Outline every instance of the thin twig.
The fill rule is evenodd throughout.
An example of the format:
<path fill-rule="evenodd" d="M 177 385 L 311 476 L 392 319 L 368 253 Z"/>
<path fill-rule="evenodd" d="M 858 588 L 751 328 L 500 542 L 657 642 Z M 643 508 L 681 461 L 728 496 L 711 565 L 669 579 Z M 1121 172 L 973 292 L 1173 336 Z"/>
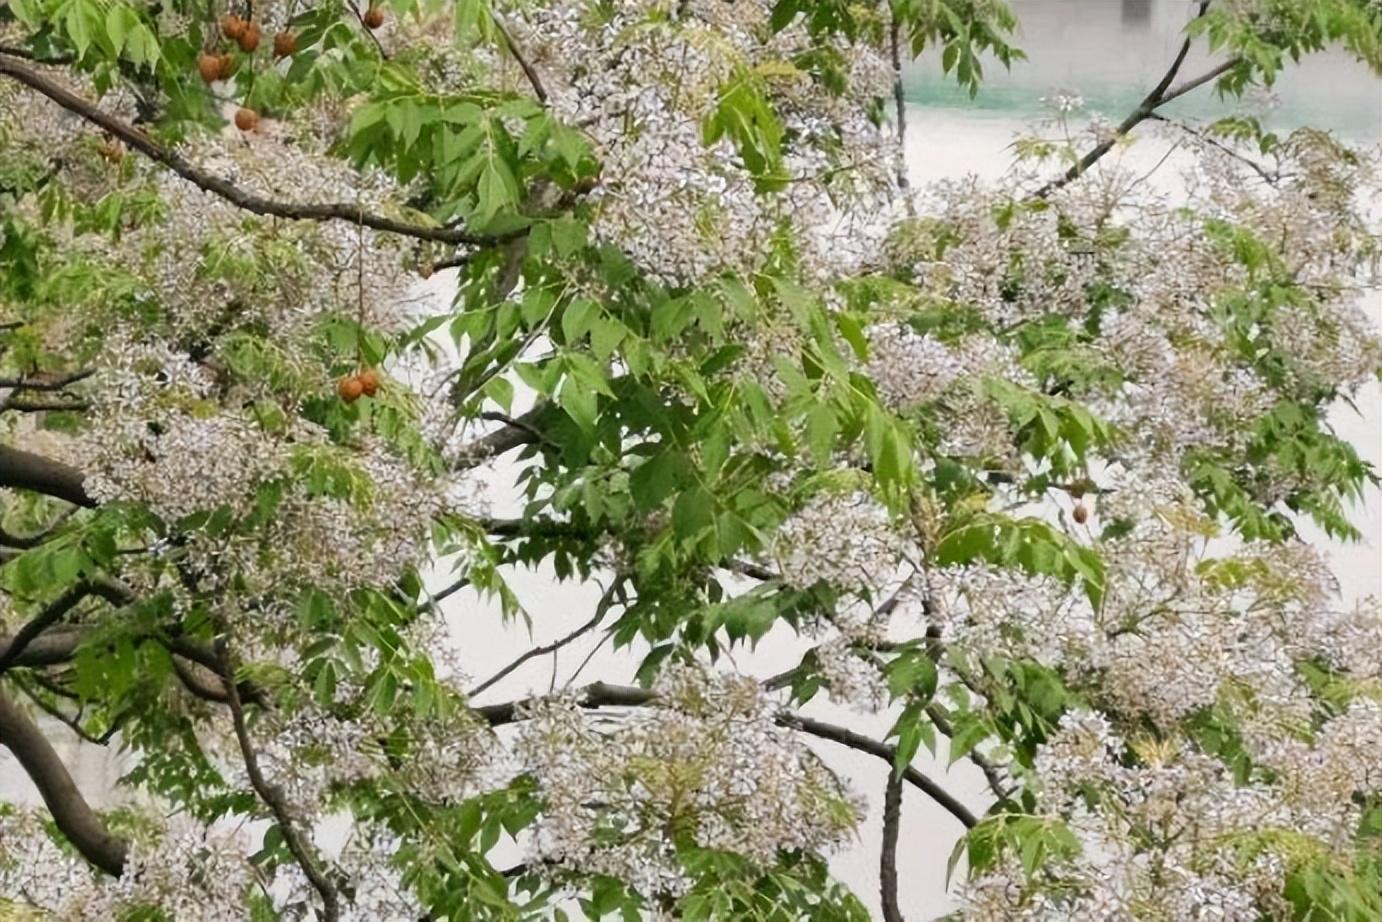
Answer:
<path fill-rule="evenodd" d="M 1272 185 L 1277 184 L 1282 177 L 1280 171 L 1270 171 L 1259 163 L 1214 138 L 1205 132 L 1201 131 L 1186 123 L 1153 112 L 1148 118 L 1173 126 L 1245 164 L 1255 171 L 1263 180 Z"/>
<path fill-rule="evenodd" d="M 538 73 L 528 60 L 498 12 L 490 5 L 489 10 L 491 19 L 510 54 L 519 65 L 539 101 L 545 106 L 548 102 L 549 96 Z"/>
<path fill-rule="evenodd" d="M 602 595 L 591 618 L 580 626 L 566 635 L 548 644 L 532 648 L 528 650 L 487 679 L 467 692 L 467 698 L 474 698 L 516 670 L 524 663 L 534 658 L 552 653 L 571 643 L 595 628 L 604 618 L 614 600 L 614 594 L 622 584 L 621 578 L 616 576 L 609 587 Z"/>

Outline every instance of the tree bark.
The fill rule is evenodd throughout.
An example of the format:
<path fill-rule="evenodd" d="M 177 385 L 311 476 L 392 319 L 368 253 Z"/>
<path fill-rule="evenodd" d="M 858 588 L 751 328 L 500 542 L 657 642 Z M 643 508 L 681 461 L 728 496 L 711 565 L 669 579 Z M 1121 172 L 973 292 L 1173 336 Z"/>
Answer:
<path fill-rule="evenodd" d="M 59 757 L 37 724 L 0 690 L 0 743 L 12 752 L 38 790 L 60 831 L 87 861 L 114 876 L 119 876 L 123 871 L 128 851 L 128 843 L 111 833 L 85 800 Z"/>
<path fill-rule="evenodd" d="M 6 446 L 0 446 L 0 486 L 17 489 L 30 490 L 67 501 L 79 506 L 90 507 L 97 505 L 84 488 L 84 475 L 78 470 L 64 463 L 37 454 Z"/>

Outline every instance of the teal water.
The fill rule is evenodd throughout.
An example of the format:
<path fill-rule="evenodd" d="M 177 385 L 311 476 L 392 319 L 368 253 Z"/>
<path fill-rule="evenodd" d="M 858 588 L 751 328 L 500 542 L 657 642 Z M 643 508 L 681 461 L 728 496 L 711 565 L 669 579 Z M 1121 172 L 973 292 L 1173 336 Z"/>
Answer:
<path fill-rule="evenodd" d="M 923 109 L 962 110 L 972 117 L 1025 121 L 1038 119 L 1050 113 L 1041 100 L 1058 92 L 1076 93 L 1085 100 L 1085 114 L 1097 113 L 1117 121 L 1133 109 L 1174 58 L 1194 6 L 1187 0 L 1016 0 L 1011 4 L 1021 23 L 1015 42 L 1029 57 L 1007 71 L 995 60 L 984 60 L 985 80 L 974 98 L 940 70 L 939 50 L 930 49 L 903 74 L 907 101 Z M 1284 72 L 1270 90 L 1271 100 L 1220 98 L 1211 86 L 1202 87 L 1167 107 L 1167 113 L 1197 120 L 1208 120 L 1235 113 L 1259 115 L 1273 130 L 1286 130 L 1306 124 L 1333 131 L 1354 143 L 1382 143 L 1382 78 L 1341 51 L 1312 56 Z M 1199 75 L 1219 60 L 1197 49 L 1184 64 L 1179 79 Z"/>

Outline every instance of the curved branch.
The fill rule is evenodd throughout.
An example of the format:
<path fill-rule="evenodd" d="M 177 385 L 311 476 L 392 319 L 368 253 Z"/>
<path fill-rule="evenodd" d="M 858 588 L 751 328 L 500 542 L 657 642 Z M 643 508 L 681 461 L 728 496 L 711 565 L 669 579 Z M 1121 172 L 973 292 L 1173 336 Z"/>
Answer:
<path fill-rule="evenodd" d="M 365 212 L 357 205 L 349 203 L 301 204 L 274 200 L 236 186 L 227 179 L 204 171 L 138 128 L 115 118 L 16 58 L 0 54 L 0 73 L 28 86 L 74 114 L 95 125 L 207 192 L 251 213 L 295 220 L 338 220 L 408 237 L 453 244 L 489 244 L 522 235 L 523 230 L 501 235 L 474 234 L 459 228 L 438 226 L 430 227 Z"/>
<path fill-rule="evenodd" d="M 112 834 L 84 799 L 61 760 L 38 725 L 17 706 L 8 695 L 0 690 L 0 743 L 10 750 L 37 788 L 57 827 L 88 862 L 114 876 L 122 874 L 128 851 L 128 843 Z"/>
<path fill-rule="evenodd" d="M 898 844 L 902 798 L 902 778 L 895 772 L 891 772 L 888 778 L 885 789 L 880 866 L 880 898 L 884 922 L 905 922 L 899 905 L 898 894 L 897 849 Z"/>
<path fill-rule="evenodd" d="M 96 503 L 83 488 L 84 475 L 75 468 L 62 462 L 29 452 L 6 446 L 0 446 L 0 486 L 33 491 L 85 507 L 94 507 Z"/>
<path fill-rule="evenodd" d="M 339 896 L 335 887 L 318 865 L 310 846 L 295 827 L 282 790 L 269 782 L 262 773 L 248 733 L 243 708 L 227 646 L 222 638 L 217 644 L 220 669 L 237 739 L 245 767 L 252 787 L 274 816 L 285 843 L 313 887 L 321 896 L 323 904 L 322 916 L 325 922 L 337 922 L 340 917 Z"/>
<path fill-rule="evenodd" d="M 1048 182 L 1034 193 L 1034 198 L 1043 199 L 1080 177 L 1113 148 L 1115 144 L 1142 122 L 1152 116 L 1158 108 L 1215 79 L 1240 64 L 1242 59 L 1236 57 L 1222 63 L 1204 74 L 1183 82 L 1173 88 L 1172 84 L 1187 58 L 1194 36 L 1186 35 L 1171 65 L 1158 82 L 1131 113 L 1118 125 L 1108 137 L 1086 153 L 1062 175 Z M 1195 19 L 1203 17 L 1209 8 L 1211 0 L 1200 0 Z"/>
<path fill-rule="evenodd" d="M 18 650 L 14 650 L 15 636 L 0 636 L 0 658 L 5 659 L 10 667 L 38 667 L 63 664 L 71 660 L 79 646 L 86 637 L 86 632 L 79 630 L 65 630 L 45 633 L 31 639 Z"/>
<path fill-rule="evenodd" d="M 896 756 L 896 748 L 843 727 L 784 711 L 777 718 L 778 724 L 870 754 L 893 763 Z M 960 801 L 918 770 L 909 765 L 904 768 L 901 777 L 927 795 L 969 829 L 978 824 L 978 818 Z"/>
<path fill-rule="evenodd" d="M 805 733 L 876 756 L 892 765 L 896 757 L 896 748 L 851 730 L 788 711 L 780 711 L 774 719 L 779 726 Z M 620 686 L 597 682 L 580 689 L 576 701 L 579 707 L 590 709 L 605 707 L 643 707 L 653 703 L 657 696 L 653 691 L 633 686 Z M 906 765 L 900 777 L 930 797 L 968 828 L 976 826 L 979 820 L 964 804 L 914 767 Z M 493 727 L 518 721 L 522 707 L 541 698 L 530 698 L 475 708 L 474 713 Z"/>

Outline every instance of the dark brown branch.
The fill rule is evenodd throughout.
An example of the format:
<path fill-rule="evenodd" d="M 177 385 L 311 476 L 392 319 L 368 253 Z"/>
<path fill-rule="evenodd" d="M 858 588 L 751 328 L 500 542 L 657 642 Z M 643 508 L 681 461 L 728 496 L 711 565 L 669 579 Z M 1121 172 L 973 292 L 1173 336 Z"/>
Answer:
<path fill-rule="evenodd" d="M 55 704 L 47 699 L 42 692 L 31 687 L 26 681 L 21 681 L 19 676 L 15 676 L 14 680 L 31 702 L 49 716 L 65 725 L 80 739 L 91 744 L 104 747 L 108 745 L 118 728 L 118 724 L 114 724 L 103 734 L 98 736 L 87 731 L 81 724 L 81 714 L 69 715 Z M 45 683 L 36 683 L 51 694 L 58 696 L 71 695 Z"/>
<path fill-rule="evenodd" d="M 605 707 L 641 707 L 649 704 L 657 697 L 652 691 L 632 686 L 617 686 L 597 681 L 581 689 L 577 699 L 578 706 L 590 709 Z M 519 719 L 518 713 L 522 706 L 540 699 L 530 698 L 519 701 L 514 701 L 474 708 L 474 713 L 493 727 L 515 722 Z"/>
<path fill-rule="evenodd" d="M 129 845 L 111 833 L 82 796 L 64 765 L 40 728 L 8 695 L 0 690 L 0 743 L 10 750 L 37 788 L 57 827 L 87 861 L 110 874 L 118 876 L 123 872 Z"/>
<path fill-rule="evenodd" d="M 18 390 L 41 391 L 60 391 L 91 376 L 95 373 L 94 369 L 84 369 L 78 371 L 61 374 L 38 374 L 13 378 L 0 378 L 0 388 L 14 388 Z"/>
<path fill-rule="evenodd" d="M 474 440 L 462 449 L 456 464 L 457 470 L 465 470 L 482 465 L 493 458 L 524 445 L 539 443 L 544 440 L 543 433 L 532 423 L 549 408 L 544 405 L 540 405 L 517 418 L 503 417 L 506 422 L 504 426 Z"/>
<path fill-rule="evenodd" d="M 27 647 L 86 598 L 93 595 L 102 596 L 114 604 L 124 604 L 128 597 L 119 591 L 115 585 L 101 581 L 85 581 L 74 585 L 51 602 L 37 615 L 21 627 L 13 636 L 0 654 L 0 676 L 9 669 L 24 653 Z"/>
<path fill-rule="evenodd" d="M 519 65 L 539 101 L 545 106 L 548 102 L 548 94 L 538 73 L 528 60 L 497 11 L 490 7 L 490 16 L 505 45 L 506 49 Z"/>
<path fill-rule="evenodd" d="M 776 715 L 775 722 L 780 726 L 822 738 L 875 756 L 892 764 L 897 755 L 894 747 L 845 728 L 783 710 Z M 580 707 L 590 709 L 605 707 L 641 707 L 650 705 L 657 697 L 653 691 L 633 686 L 619 686 L 598 682 L 580 689 L 575 702 Z M 902 770 L 902 779 L 921 790 L 949 812 L 967 828 L 976 826 L 979 820 L 964 804 L 910 764 Z M 516 722 L 523 706 L 539 699 L 530 698 L 475 708 L 474 713 L 493 727 Z"/>
<path fill-rule="evenodd" d="M 470 577 L 462 577 L 434 594 L 430 594 L 427 601 L 418 606 L 419 613 L 425 613 L 431 610 L 439 603 L 462 589 L 470 585 Z"/>
<path fill-rule="evenodd" d="M 1194 37 L 1187 34 L 1169 68 L 1158 82 L 1131 113 L 1118 125 L 1108 137 L 1086 153 L 1061 176 L 1048 182 L 1034 193 L 1034 198 L 1045 198 L 1080 177 L 1113 148 L 1115 144 L 1155 112 L 1158 108 L 1215 79 L 1240 64 L 1241 59 L 1235 58 L 1220 64 L 1206 73 L 1172 88 L 1173 83 L 1187 57 Z M 1201 0 L 1195 19 L 1205 16 L 1212 0 Z"/>
<path fill-rule="evenodd" d="M 67 501 L 79 506 L 92 507 L 97 504 L 86 492 L 83 486 L 84 476 L 80 471 L 66 464 L 37 454 L 6 446 L 0 446 L 0 486 L 12 488 L 29 490 Z"/>
<path fill-rule="evenodd" d="M 778 715 L 777 722 L 781 725 L 870 754 L 893 763 L 897 753 L 894 747 L 848 729 L 800 715 L 784 712 Z M 963 803 L 918 770 L 909 765 L 903 769 L 902 778 L 923 792 L 968 828 L 973 828 L 979 820 Z"/>
<path fill-rule="evenodd" d="M 189 182 L 237 207 L 252 213 L 294 220 L 338 220 L 408 237 L 454 244 L 488 244 L 522 235 L 521 231 L 500 235 L 482 235 L 451 227 L 430 227 L 365 212 L 357 205 L 349 203 L 303 204 L 274 200 L 236 186 L 228 180 L 200 169 L 138 128 L 120 120 L 66 89 L 17 59 L 0 54 L 0 72 L 37 91 L 62 107 L 101 128 L 133 149 L 162 164 Z"/>
<path fill-rule="evenodd" d="M 1276 185 L 1282 177 L 1279 172 L 1269 170 L 1258 162 L 1216 139 L 1205 132 L 1201 131 L 1186 123 L 1154 113 L 1149 118 L 1175 127 L 1204 143 L 1215 148 L 1230 157 L 1243 163 L 1252 169 L 1268 184 Z"/>
<path fill-rule="evenodd" d="M 897 848 L 899 835 L 902 798 L 902 778 L 895 772 L 890 772 L 885 787 L 880 864 L 880 892 L 881 906 L 884 922 L 905 922 L 898 900 Z"/>
<path fill-rule="evenodd" d="M 23 400 L 18 400 L 12 395 L 0 404 L 0 411 L 10 411 L 27 413 L 42 412 L 65 411 L 79 412 L 89 410 L 90 402 L 79 400 L 65 400 L 58 398 L 39 398 Z"/>
<path fill-rule="evenodd" d="M 310 846 L 295 826 L 282 790 L 267 780 L 261 770 L 249 734 L 228 648 L 223 639 L 217 642 L 217 651 L 235 733 L 250 782 L 256 793 L 269 809 L 276 821 L 285 844 L 296 860 L 310 883 L 322 898 L 324 922 L 338 922 L 340 915 L 339 897 L 335 886 L 320 868 Z"/>
<path fill-rule="evenodd" d="M 992 792 L 1001 800 L 1007 800 L 1011 793 L 1005 785 L 1000 769 L 979 752 L 972 749 L 967 754 L 967 758 L 982 771 Z M 935 704 L 927 705 L 926 712 L 935 727 L 946 737 L 953 738 L 954 730 L 948 719 Z"/>

